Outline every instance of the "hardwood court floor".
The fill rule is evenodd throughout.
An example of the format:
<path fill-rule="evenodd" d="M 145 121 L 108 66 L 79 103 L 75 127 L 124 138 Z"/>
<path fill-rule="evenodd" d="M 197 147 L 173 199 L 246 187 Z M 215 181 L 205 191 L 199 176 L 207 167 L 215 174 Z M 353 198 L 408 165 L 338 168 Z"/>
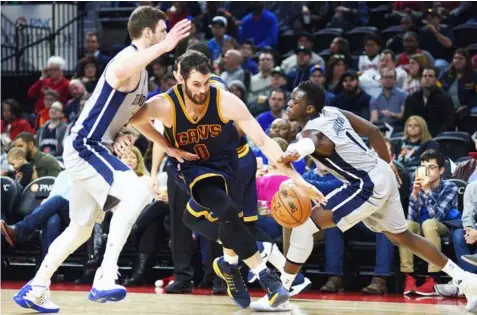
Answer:
<path fill-rule="evenodd" d="M 90 302 L 87 297 L 86 287 L 62 286 L 52 292 L 53 300 L 61 306 L 60 314 L 77 315 L 93 314 L 112 315 L 132 314 L 136 315 L 145 314 L 160 314 L 227 315 L 264 314 L 256 313 L 249 309 L 242 310 L 235 306 L 228 296 L 208 296 L 206 291 L 196 291 L 194 295 L 172 295 L 162 294 L 162 288 L 156 294 L 152 288 L 135 290 L 131 289 L 125 300 L 118 303 L 109 303 L 103 304 Z M 459 299 L 425 298 L 427 299 L 406 298 L 395 295 L 390 295 L 382 297 L 369 297 L 358 294 L 321 294 L 314 292 L 303 294 L 304 299 L 300 298 L 292 301 L 294 311 L 290 312 L 275 313 L 284 315 L 321 314 L 332 315 L 347 314 L 380 315 L 413 314 L 417 315 L 430 314 L 465 314 L 465 300 Z M 1 314 L 9 315 L 16 314 L 32 314 L 31 310 L 19 308 L 13 301 L 12 297 L 18 290 L 13 290 L 11 285 L 1 284 L 9 289 L 1 289 Z M 263 294 L 258 291 L 253 291 L 252 295 L 256 297 Z M 146 293 L 136 293 L 130 291 L 140 292 Z"/>

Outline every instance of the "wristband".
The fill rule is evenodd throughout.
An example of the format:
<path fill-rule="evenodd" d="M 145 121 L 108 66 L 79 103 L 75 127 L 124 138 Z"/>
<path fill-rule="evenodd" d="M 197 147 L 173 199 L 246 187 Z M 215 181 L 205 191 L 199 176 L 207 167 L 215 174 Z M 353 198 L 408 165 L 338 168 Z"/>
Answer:
<path fill-rule="evenodd" d="M 297 142 L 292 144 L 288 147 L 287 151 L 296 151 L 299 155 L 300 156 L 299 160 L 303 159 L 305 157 L 314 153 L 316 148 L 314 143 L 312 139 L 308 138 L 302 138 Z"/>

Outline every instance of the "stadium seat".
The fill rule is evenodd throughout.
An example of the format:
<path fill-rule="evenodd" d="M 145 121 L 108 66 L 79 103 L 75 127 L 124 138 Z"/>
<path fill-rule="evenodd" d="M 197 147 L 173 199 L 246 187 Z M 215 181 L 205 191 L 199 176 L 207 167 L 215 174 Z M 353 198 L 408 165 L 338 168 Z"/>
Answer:
<path fill-rule="evenodd" d="M 444 136 L 444 137 L 449 136 L 454 137 L 458 137 L 470 142 L 471 141 L 471 137 L 467 132 L 451 131 L 446 131 L 438 134 L 437 137 Z"/>
<path fill-rule="evenodd" d="M 477 54 L 477 42 L 476 44 L 472 44 L 468 46 L 467 46 L 466 50 L 468 51 L 471 56 L 473 56 Z"/>
<path fill-rule="evenodd" d="M 467 185 L 467 182 L 463 180 L 459 179 L 449 179 L 446 181 L 451 182 L 453 182 L 458 188 L 458 209 L 461 213 L 463 211 L 464 203 L 463 205 L 463 200 L 465 189 Z"/>
<path fill-rule="evenodd" d="M 402 31 L 402 29 L 400 25 L 395 25 L 397 26 L 392 26 L 387 28 L 380 33 L 382 47 L 385 47 L 388 40 L 395 36 L 396 35 L 400 34 Z"/>
<path fill-rule="evenodd" d="M 280 53 L 281 54 L 285 54 L 291 50 L 291 49 L 295 49 L 297 45 L 297 36 L 294 32 L 290 31 L 279 36 L 278 39 L 278 49 Z"/>
<path fill-rule="evenodd" d="M 314 50 L 317 51 L 321 51 L 328 48 L 335 37 L 339 37 L 343 34 L 343 30 L 340 28 L 326 28 L 314 33 L 313 36 Z"/>
<path fill-rule="evenodd" d="M 391 10 L 390 6 L 380 6 L 374 9 L 370 9 L 369 12 L 369 18 L 368 25 L 370 25 L 378 28 L 379 29 L 383 29 L 388 26 L 389 26 L 389 21 L 385 18 L 387 13 L 388 14 Z"/>
<path fill-rule="evenodd" d="M 453 29 L 454 31 L 454 37 L 455 39 L 454 44 L 456 47 L 460 47 L 464 48 L 468 46 L 469 45 L 477 43 L 477 25 L 473 24 L 461 24 Z"/>
<path fill-rule="evenodd" d="M 469 156 L 464 156 L 459 158 L 454 162 L 457 164 L 464 163 L 471 159 L 471 157 Z"/>
<path fill-rule="evenodd" d="M 469 151 L 470 141 L 465 139 L 460 136 L 449 136 L 446 135 L 442 136 L 438 136 L 432 139 L 440 145 L 440 149 L 443 154 L 449 157 L 452 161 L 456 161 L 459 158 L 467 155 Z"/>
<path fill-rule="evenodd" d="M 378 33 L 377 27 L 369 26 L 357 27 L 345 34 L 345 38 L 349 41 L 350 45 L 350 50 L 352 54 L 361 54 L 363 50 L 364 46 L 364 38 L 368 35 L 372 35 L 370 34 L 377 35 Z"/>
<path fill-rule="evenodd" d="M 18 213 L 22 218 L 30 214 L 34 209 L 40 205 L 42 201 L 48 197 L 55 181 L 55 177 L 48 176 L 42 177 L 30 183 L 23 191 L 20 197 L 20 205 L 18 211 Z"/>
<path fill-rule="evenodd" d="M 13 210 L 18 200 L 19 193 L 19 189 L 15 181 L 11 177 L 1 176 L 1 211 L 2 217 L 7 219 L 12 217 Z"/>
<path fill-rule="evenodd" d="M 400 132 L 396 132 L 392 134 L 393 139 L 395 137 L 405 138 L 404 137 L 404 131 Z"/>

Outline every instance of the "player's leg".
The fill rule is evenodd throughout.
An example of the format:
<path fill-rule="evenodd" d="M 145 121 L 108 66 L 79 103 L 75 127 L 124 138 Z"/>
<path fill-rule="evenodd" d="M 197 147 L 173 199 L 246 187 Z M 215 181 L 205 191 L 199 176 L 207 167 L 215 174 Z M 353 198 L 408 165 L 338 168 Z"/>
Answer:
<path fill-rule="evenodd" d="M 149 191 L 147 179 L 137 177 L 133 171 L 116 171 L 114 174 L 114 181 L 111 187 L 109 194 L 121 200 L 119 204 L 113 211 L 113 215 L 111 220 L 106 249 L 101 267 L 97 270 L 92 288 L 89 295 L 89 299 L 93 301 L 101 302 L 122 300 L 126 294 L 126 289 L 122 286 L 116 284 L 118 268 L 117 263 L 120 254 L 133 226 L 142 210 L 152 198 Z"/>
<path fill-rule="evenodd" d="M 238 259 L 237 254 L 250 267 L 253 272 L 259 275 L 259 279 L 262 285 L 266 287 L 267 292 L 271 298 L 271 304 L 278 305 L 283 303 L 288 300 L 288 293 L 281 285 L 278 278 L 269 270 L 263 262 L 259 253 L 253 237 L 244 225 L 238 214 L 237 208 L 232 200 L 227 194 L 224 179 L 217 176 L 201 179 L 193 188 L 193 194 L 198 203 L 211 210 L 219 219 L 220 224 L 219 231 L 219 237 L 224 246 L 224 257 L 219 259 L 214 262 L 214 270 L 227 282 L 230 292 L 231 284 L 235 285 L 241 296 L 242 301 L 236 301 L 243 307 L 250 305 L 250 298 L 237 267 L 238 263 Z M 221 274 L 221 270 L 224 270 L 226 274 Z"/>
<path fill-rule="evenodd" d="M 49 247 L 48 252 L 34 278 L 20 290 L 18 294 L 14 296 L 14 301 L 23 308 L 31 308 L 40 312 L 58 312 L 59 308 L 49 299 L 49 290 L 50 280 L 53 274 L 68 256 L 90 238 L 94 224 L 94 209 L 97 205 L 95 199 L 79 184 L 73 183 L 72 191 L 70 197 L 70 216 L 71 220 L 69 225 L 53 242 Z"/>

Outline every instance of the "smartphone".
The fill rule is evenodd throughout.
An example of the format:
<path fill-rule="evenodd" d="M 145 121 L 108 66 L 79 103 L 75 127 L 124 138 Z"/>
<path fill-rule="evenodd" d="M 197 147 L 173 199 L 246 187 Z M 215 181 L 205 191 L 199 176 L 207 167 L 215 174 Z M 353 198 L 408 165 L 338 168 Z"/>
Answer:
<path fill-rule="evenodd" d="M 429 178 L 428 170 L 426 166 L 420 166 L 416 169 L 415 178 L 418 179 L 419 179 L 424 182 L 427 182 Z"/>

